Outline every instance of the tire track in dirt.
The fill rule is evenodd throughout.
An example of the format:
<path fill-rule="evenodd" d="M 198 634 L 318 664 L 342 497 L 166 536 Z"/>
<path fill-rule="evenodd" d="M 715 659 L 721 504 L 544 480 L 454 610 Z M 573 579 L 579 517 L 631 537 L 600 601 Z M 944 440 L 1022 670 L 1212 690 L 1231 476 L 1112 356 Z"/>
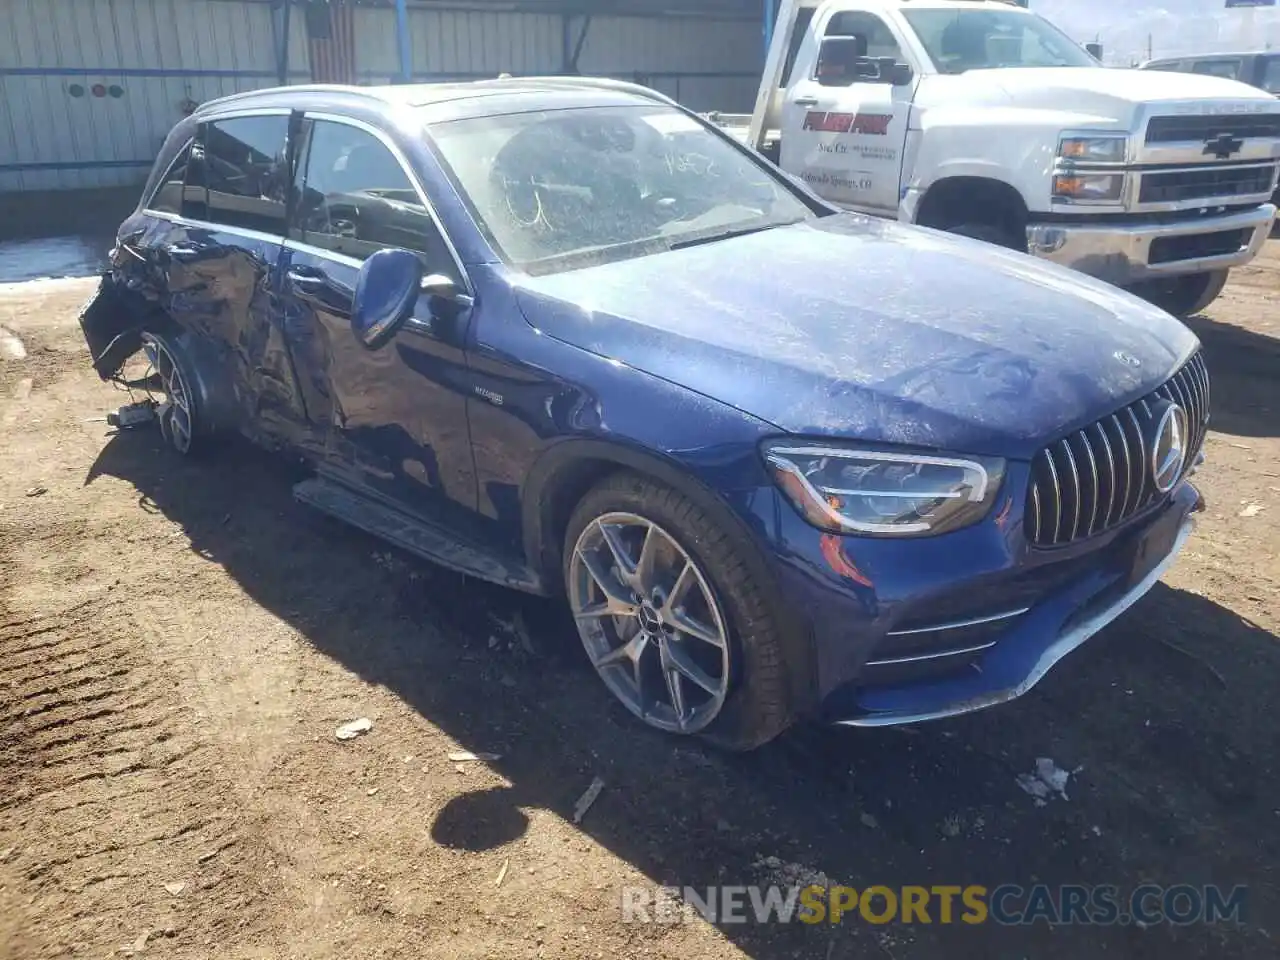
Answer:
<path fill-rule="evenodd" d="M 263 893 L 255 878 L 252 821 L 238 810 L 215 748 L 202 740 L 187 708 L 137 632 L 126 596 L 104 592 L 46 615 L 14 615 L 0 602 L 0 897 L 9 921 L 0 927 L 0 957 L 31 958 L 89 951 L 95 955 L 135 951 L 158 937 L 192 947 L 223 942 L 255 923 Z M 7 592 L 19 581 L 11 561 L 0 564 L 0 586 Z M 0 532 L 0 549 L 15 536 L 13 528 Z"/>

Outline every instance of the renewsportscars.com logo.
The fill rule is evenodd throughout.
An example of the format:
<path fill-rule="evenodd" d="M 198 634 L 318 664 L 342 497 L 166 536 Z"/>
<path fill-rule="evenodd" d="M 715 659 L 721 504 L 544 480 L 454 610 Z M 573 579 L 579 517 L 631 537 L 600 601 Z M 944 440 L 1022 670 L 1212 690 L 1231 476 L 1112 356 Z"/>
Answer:
<path fill-rule="evenodd" d="M 620 893 L 623 922 L 678 923 L 700 919 L 714 924 L 771 923 L 839 924 L 850 920 L 873 924 L 976 924 L 1027 925 L 1043 922 L 1050 925 L 1151 926 L 1160 924 L 1243 923 L 1248 888 L 1182 884 L 1167 886 L 1143 884 L 1126 891 L 1116 885 L 1001 885 L 993 888 L 971 885 L 893 886 L 873 885 L 860 889 L 847 886 L 806 886 L 624 887 Z"/>

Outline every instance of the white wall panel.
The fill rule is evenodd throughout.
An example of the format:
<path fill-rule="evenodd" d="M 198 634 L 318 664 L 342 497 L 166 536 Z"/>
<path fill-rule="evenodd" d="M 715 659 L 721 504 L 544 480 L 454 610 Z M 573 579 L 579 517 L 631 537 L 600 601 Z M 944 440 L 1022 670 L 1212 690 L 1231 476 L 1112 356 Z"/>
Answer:
<path fill-rule="evenodd" d="M 277 82 L 270 6 L 250 0 L 0 0 L 0 77 L 0 190 L 86 187 L 141 182 L 160 142 L 181 115 L 180 105 L 187 97 L 198 102 Z M 640 75 L 658 89 L 696 109 L 748 110 L 753 100 L 761 55 L 760 24 L 750 21 L 596 16 L 592 20 L 578 65 L 581 74 L 633 79 Z M 410 7 L 414 77 L 418 80 L 560 73 L 565 65 L 565 22 L 560 15 Z M 363 82 L 385 82 L 399 78 L 400 66 L 393 8 L 356 8 L 357 70 Z M 295 9 L 290 39 L 290 76 L 293 83 L 307 79 L 308 60 L 304 15 Z M 122 87 L 121 98 L 70 97 L 71 85 Z M 570 50 L 583 21 L 570 20 Z"/>
<path fill-rule="evenodd" d="M 188 98 L 198 102 L 275 82 L 275 62 L 270 8 L 261 3 L 196 0 L 0 0 L 12 28 L 0 35 L 0 190 L 30 190 L 119 185 L 145 180 L 148 165 L 168 131 L 182 117 L 181 103 Z M 122 97 L 92 97 L 92 87 L 120 87 Z M 74 98 L 70 91 L 77 84 L 86 95 Z M 300 66 L 306 65 L 304 44 Z"/>

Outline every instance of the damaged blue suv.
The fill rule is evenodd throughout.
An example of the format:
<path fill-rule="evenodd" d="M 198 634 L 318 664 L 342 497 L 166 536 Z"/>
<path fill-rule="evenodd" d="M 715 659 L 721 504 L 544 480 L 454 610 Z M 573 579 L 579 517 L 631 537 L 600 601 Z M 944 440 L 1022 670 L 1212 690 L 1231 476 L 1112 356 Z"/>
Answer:
<path fill-rule="evenodd" d="M 566 598 L 589 660 L 611 694 L 646 725 L 744 750 L 770 740 L 799 717 L 859 725 L 898 724 L 957 714 L 1015 698 L 1149 589 L 1185 542 L 1201 500 L 1190 483 L 1209 420 L 1209 380 L 1196 337 L 1176 319 L 1117 289 L 988 244 L 836 211 L 691 113 L 648 89 L 615 82 L 559 78 L 380 88 L 291 87 L 206 103 L 168 136 L 136 212 L 121 225 L 109 272 L 80 319 L 99 375 L 116 380 L 141 352 L 162 433 L 177 454 L 196 455 L 228 433 L 303 457 L 315 472 L 295 489 L 298 499 L 441 565 L 523 591 Z"/>

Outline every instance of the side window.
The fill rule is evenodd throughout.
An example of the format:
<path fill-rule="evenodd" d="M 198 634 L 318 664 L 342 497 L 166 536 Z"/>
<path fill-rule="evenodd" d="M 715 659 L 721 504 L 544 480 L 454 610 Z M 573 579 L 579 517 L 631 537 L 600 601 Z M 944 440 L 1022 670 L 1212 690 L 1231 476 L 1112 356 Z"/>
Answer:
<path fill-rule="evenodd" d="M 456 273 L 454 263 L 423 202 L 398 159 L 381 140 L 365 130 L 337 122 L 313 121 L 305 165 L 300 167 L 301 182 L 295 220 L 288 235 L 301 242 L 361 260 L 386 247 L 404 248 L 419 254 L 430 272 Z"/>
<path fill-rule="evenodd" d="M 1239 74 L 1241 63 L 1240 59 L 1216 59 L 1214 60 L 1202 60 L 1194 62 L 1191 72 L 1199 74 L 1221 77 L 1231 79 L 1237 78 Z"/>
<path fill-rule="evenodd" d="M 835 14 L 828 23 L 824 37 L 838 37 L 861 36 L 866 39 L 867 47 L 865 56 L 869 58 L 878 58 L 891 57 L 902 63 L 904 59 L 899 44 L 887 25 L 876 15 L 860 11 L 842 11 Z"/>
<path fill-rule="evenodd" d="M 163 214 L 182 215 L 183 209 L 184 191 L 192 145 L 189 141 L 181 150 L 161 179 L 146 208 Z"/>
<path fill-rule="evenodd" d="M 286 156 L 289 117 L 281 115 L 241 117 L 211 122 L 203 126 L 203 140 L 194 164 L 203 175 L 203 186 L 207 188 L 207 211 L 204 217 L 210 222 L 280 235 L 284 234 L 286 223 L 286 198 L 289 180 Z"/>

